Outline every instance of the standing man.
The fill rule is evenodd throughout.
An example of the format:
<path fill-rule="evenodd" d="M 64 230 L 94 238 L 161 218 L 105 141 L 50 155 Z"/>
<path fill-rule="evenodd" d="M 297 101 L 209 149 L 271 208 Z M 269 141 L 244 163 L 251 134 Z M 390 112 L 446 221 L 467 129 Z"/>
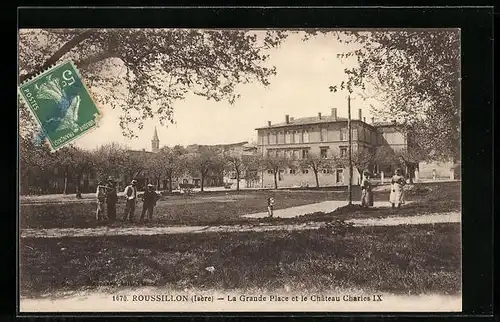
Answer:
<path fill-rule="evenodd" d="M 143 195 L 143 207 L 140 219 L 141 223 L 144 219 L 144 216 L 147 210 L 148 216 L 148 220 L 151 221 L 152 219 L 153 212 L 154 206 L 155 206 L 158 199 L 158 196 L 152 184 L 148 184 L 146 190 Z"/>
<path fill-rule="evenodd" d="M 99 181 L 98 184 L 96 192 L 97 204 L 96 216 L 96 220 L 100 221 L 101 219 L 105 219 L 104 206 L 106 199 L 106 187 L 102 181 Z"/>
<path fill-rule="evenodd" d="M 108 217 L 111 221 L 116 219 L 116 204 L 118 200 L 116 187 L 116 183 L 112 178 L 108 178 L 108 187 L 106 197 L 107 211 Z"/>
<path fill-rule="evenodd" d="M 126 199 L 126 203 L 125 210 L 123 218 L 123 220 L 127 220 L 132 221 L 133 219 L 134 214 L 135 210 L 137 193 L 137 187 L 136 189 L 137 182 L 136 180 L 132 180 L 130 184 L 125 188 L 124 192 Z"/>

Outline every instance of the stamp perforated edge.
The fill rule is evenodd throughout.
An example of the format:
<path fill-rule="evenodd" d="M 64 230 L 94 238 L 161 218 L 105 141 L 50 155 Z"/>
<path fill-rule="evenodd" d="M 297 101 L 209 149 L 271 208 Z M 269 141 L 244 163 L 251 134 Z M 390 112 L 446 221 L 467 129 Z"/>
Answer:
<path fill-rule="evenodd" d="M 52 153 L 66 146 L 82 136 L 94 130 L 100 126 L 98 124 L 101 119 L 103 115 L 103 111 L 101 107 L 97 104 L 91 92 L 88 88 L 79 70 L 72 60 L 64 60 L 64 61 L 54 64 L 33 76 L 29 78 L 23 82 L 18 86 L 18 92 L 26 105 L 32 116 L 37 122 L 40 128 L 46 136 L 45 141 L 40 144 L 45 144 L 46 141 L 49 146 Z M 87 129 L 85 132 L 81 133 L 66 141 L 61 145 L 57 147 L 54 146 L 49 136 L 44 129 L 40 120 L 36 114 L 31 107 L 23 93 L 22 88 L 23 87 L 33 82 L 39 78 L 43 75 L 67 63 L 69 63 L 75 71 L 81 82 L 99 113 L 94 119 L 95 121 L 95 125 Z"/>

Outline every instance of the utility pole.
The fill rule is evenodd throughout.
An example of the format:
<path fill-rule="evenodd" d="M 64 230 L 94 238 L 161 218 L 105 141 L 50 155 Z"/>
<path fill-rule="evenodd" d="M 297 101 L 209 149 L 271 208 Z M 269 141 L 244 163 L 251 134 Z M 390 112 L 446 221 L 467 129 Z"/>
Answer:
<path fill-rule="evenodd" d="M 353 170 L 352 163 L 352 145 L 351 116 L 350 95 L 348 95 L 348 147 L 348 151 L 349 173 L 348 194 L 348 205 L 352 205 L 352 174 Z"/>

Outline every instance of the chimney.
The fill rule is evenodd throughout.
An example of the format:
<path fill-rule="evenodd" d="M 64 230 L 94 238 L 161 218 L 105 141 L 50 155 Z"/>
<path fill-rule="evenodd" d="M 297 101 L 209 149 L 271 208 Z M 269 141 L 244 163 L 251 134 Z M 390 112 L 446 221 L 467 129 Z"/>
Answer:
<path fill-rule="evenodd" d="M 367 123 L 366 122 L 366 117 L 363 117 L 363 122 Z"/>
<path fill-rule="evenodd" d="M 289 124 L 290 123 L 290 119 L 289 115 L 285 115 L 286 124 Z"/>
<path fill-rule="evenodd" d="M 362 110 L 360 109 L 358 109 L 359 120 L 362 120 Z"/>
<path fill-rule="evenodd" d="M 337 120 L 337 108 L 332 108 L 331 110 L 332 116 L 334 120 Z"/>
<path fill-rule="evenodd" d="M 271 127 L 271 121 L 268 121 L 268 127 Z"/>
<path fill-rule="evenodd" d="M 371 122 L 372 124 L 375 123 L 375 118 L 373 117 L 371 117 Z"/>
<path fill-rule="evenodd" d="M 318 116 L 318 117 L 321 121 L 321 113 L 319 111 Z"/>

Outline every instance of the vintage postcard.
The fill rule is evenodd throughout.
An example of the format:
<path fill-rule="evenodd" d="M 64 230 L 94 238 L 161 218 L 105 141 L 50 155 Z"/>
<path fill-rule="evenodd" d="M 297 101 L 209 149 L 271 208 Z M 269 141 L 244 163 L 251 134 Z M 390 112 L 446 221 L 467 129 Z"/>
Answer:
<path fill-rule="evenodd" d="M 201 29 L 19 29 L 20 98 L 19 103 L 19 260 L 20 312 L 461 312 L 462 306 L 460 127 L 461 118 L 460 29 L 347 30 Z M 39 144 L 42 131 L 51 144 Z"/>

